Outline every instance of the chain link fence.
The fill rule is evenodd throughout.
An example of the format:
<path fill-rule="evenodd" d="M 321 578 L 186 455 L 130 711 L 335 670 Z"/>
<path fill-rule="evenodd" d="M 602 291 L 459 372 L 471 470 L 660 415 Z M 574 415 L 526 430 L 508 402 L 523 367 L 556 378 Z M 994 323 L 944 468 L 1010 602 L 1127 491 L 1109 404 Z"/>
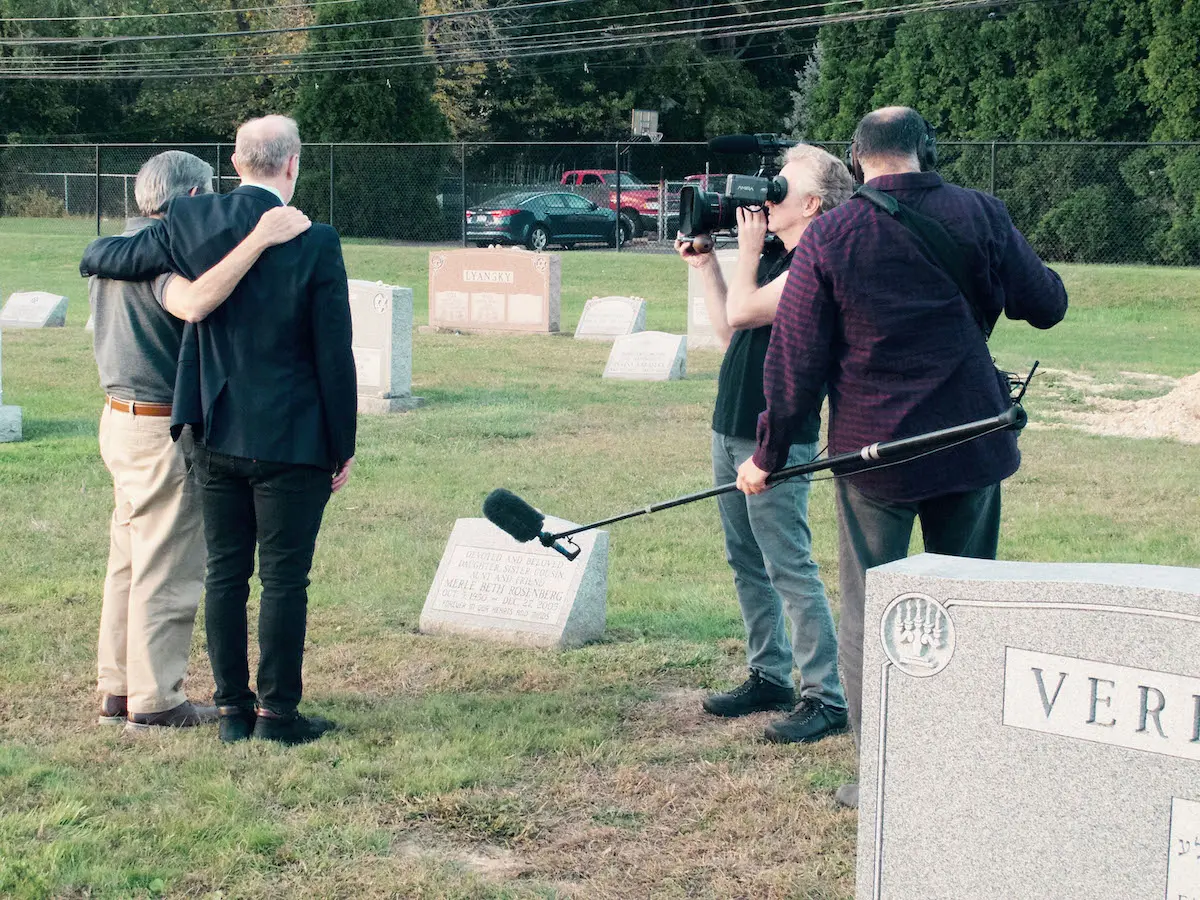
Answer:
<path fill-rule="evenodd" d="M 294 203 L 317 221 L 329 222 L 346 238 L 462 246 L 496 239 L 477 230 L 478 219 L 533 192 L 569 192 L 585 198 L 599 224 L 593 240 L 569 241 L 624 252 L 668 252 L 677 229 L 679 188 L 689 183 L 713 189 L 723 174 L 755 172 L 761 160 L 752 156 L 713 156 L 705 143 L 305 144 Z M 1007 204 L 1015 223 L 1047 261 L 1137 264 L 1200 265 L 1200 143 L 1071 143 L 939 142 L 939 170 L 948 181 L 995 194 Z M 164 149 L 181 149 L 203 158 L 214 167 L 214 188 L 227 192 L 239 182 L 229 160 L 232 144 L 166 145 L 127 144 L 0 145 L 0 228 L 24 221 L 31 232 L 111 234 L 121 231 L 126 217 L 137 215 L 132 183 L 142 163 Z M 841 158 L 845 143 L 822 144 Z M 529 233 L 513 233 L 502 239 L 527 242 Z"/>

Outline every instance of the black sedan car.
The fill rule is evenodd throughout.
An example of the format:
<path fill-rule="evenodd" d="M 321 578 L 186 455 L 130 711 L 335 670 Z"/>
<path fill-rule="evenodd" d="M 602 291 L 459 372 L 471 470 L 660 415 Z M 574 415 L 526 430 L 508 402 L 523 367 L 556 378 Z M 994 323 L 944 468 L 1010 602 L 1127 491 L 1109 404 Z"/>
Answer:
<path fill-rule="evenodd" d="M 542 251 L 553 243 L 569 249 L 578 243 L 604 243 L 614 247 L 617 214 L 573 193 L 540 191 L 508 194 L 494 198 L 486 204 L 466 211 L 466 238 L 481 247 L 493 244 L 521 244 L 534 251 Z M 630 223 L 622 217 L 620 239 L 626 241 L 632 230 Z"/>

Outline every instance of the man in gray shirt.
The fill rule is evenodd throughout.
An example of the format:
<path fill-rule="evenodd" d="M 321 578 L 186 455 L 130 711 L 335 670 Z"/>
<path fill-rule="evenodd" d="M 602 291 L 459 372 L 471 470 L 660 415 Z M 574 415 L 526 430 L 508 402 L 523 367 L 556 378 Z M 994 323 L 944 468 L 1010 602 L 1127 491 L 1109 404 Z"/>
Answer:
<path fill-rule="evenodd" d="M 110 554 L 104 588 L 98 651 L 98 688 L 102 695 L 100 723 L 124 724 L 128 731 L 191 726 L 216 719 L 216 709 L 193 706 L 183 690 L 194 621 L 203 584 L 205 549 L 199 493 L 190 472 L 191 435 L 185 432 L 177 445 L 171 438 L 169 425 L 184 321 L 200 321 L 219 306 L 266 248 L 288 241 L 308 228 L 309 220 L 297 209 L 281 207 L 264 215 L 254 230 L 219 263 L 193 282 L 169 274 L 145 283 L 92 278 L 88 289 L 95 322 L 95 355 L 106 398 L 99 432 L 101 455 L 114 481 L 115 507 L 110 526 Z M 189 153 L 171 150 L 151 158 L 136 176 L 135 197 L 142 216 L 128 219 L 125 234 L 134 234 L 160 216 L 170 200 L 211 190 L 213 167 Z"/>

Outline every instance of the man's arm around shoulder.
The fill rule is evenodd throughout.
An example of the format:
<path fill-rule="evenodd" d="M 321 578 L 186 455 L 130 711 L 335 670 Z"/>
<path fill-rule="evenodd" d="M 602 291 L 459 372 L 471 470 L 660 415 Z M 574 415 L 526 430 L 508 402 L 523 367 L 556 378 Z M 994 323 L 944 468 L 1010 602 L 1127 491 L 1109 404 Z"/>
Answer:
<path fill-rule="evenodd" d="M 337 469 L 334 480 L 335 491 L 344 484 L 355 455 L 357 412 L 357 393 L 356 372 L 352 350 L 352 328 L 348 294 L 348 285 L 340 243 L 336 231 L 327 225 L 313 225 L 309 239 L 319 254 L 310 288 L 312 335 L 318 383 L 328 431 L 328 436 Z"/>
<path fill-rule="evenodd" d="M 163 273 L 177 271 L 171 251 L 169 232 L 165 221 L 160 219 L 133 235 L 99 238 L 91 242 L 85 250 L 80 266 L 80 275 L 86 277 L 94 275 L 105 278 L 129 281 L 145 281 Z"/>
<path fill-rule="evenodd" d="M 274 207 L 263 214 L 253 230 L 217 264 L 206 271 L 193 282 L 181 276 L 169 280 L 164 293 L 163 306 L 174 316 L 188 322 L 198 322 L 203 320 L 226 300 L 264 251 L 273 246 L 288 242 L 309 228 L 311 223 L 306 215 L 292 207 Z"/>

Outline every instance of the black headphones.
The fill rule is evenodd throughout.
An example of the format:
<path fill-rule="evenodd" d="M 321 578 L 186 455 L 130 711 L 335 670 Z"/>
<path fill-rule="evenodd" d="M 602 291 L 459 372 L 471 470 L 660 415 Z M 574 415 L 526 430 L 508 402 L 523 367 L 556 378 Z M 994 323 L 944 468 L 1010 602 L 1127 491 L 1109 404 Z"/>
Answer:
<path fill-rule="evenodd" d="M 933 125 L 918 113 L 924 126 L 923 131 L 919 139 L 916 154 L 920 171 L 929 171 L 936 168 L 937 160 L 936 131 Z M 857 183 L 863 184 L 863 172 L 856 155 L 853 139 L 847 148 L 846 163 Z"/>

